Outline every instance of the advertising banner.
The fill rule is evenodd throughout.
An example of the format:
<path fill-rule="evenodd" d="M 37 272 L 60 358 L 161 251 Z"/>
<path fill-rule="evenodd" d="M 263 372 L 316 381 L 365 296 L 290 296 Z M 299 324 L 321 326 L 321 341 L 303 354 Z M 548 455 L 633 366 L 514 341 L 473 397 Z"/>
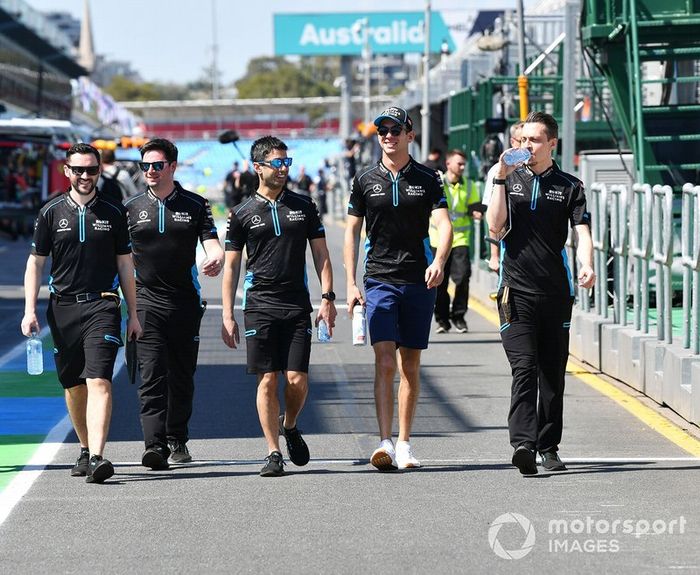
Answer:
<path fill-rule="evenodd" d="M 394 13 L 374 12 L 370 13 L 283 14 L 274 14 L 275 55 L 361 55 L 367 37 L 371 52 L 377 54 L 423 53 L 424 49 L 424 12 L 406 12 Z M 445 46 L 452 52 L 455 47 L 453 38 L 440 13 L 431 12 L 431 51 L 437 53 Z"/>

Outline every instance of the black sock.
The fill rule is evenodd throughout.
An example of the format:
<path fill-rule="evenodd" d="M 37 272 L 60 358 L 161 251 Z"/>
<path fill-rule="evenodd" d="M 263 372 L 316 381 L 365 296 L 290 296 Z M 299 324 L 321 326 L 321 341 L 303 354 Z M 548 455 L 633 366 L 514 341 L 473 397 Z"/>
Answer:
<path fill-rule="evenodd" d="M 86 454 L 90 455 L 89 454 L 89 448 L 85 447 L 81 447 L 80 449 L 81 455 Z"/>

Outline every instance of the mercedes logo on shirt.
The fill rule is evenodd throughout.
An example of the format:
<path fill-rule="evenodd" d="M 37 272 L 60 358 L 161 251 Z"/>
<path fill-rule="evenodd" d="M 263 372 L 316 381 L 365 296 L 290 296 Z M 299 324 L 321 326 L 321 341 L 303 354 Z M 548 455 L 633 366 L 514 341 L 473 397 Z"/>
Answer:
<path fill-rule="evenodd" d="M 381 184 L 374 184 L 372 190 L 373 192 L 377 192 L 381 191 L 382 187 Z"/>
<path fill-rule="evenodd" d="M 68 220 L 64 218 L 59 221 L 59 227 L 64 228 L 66 228 L 68 225 Z"/>
<path fill-rule="evenodd" d="M 519 184 L 514 184 L 512 190 L 518 192 L 522 190 L 522 185 L 518 183 Z"/>
<path fill-rule="evenodd" d="M 256 225 L 260 223 L 261 221 L 261 217 L 258 215 L 254 215 L 251 220 L 254 225 Z"/>
<path fill-rule="evenodd" d="M 144 210 L 140 212 L 139 213 L 139 218 L 142 219 L 142 220 L 147 218 L 148 216 L 148 212 Z"/>

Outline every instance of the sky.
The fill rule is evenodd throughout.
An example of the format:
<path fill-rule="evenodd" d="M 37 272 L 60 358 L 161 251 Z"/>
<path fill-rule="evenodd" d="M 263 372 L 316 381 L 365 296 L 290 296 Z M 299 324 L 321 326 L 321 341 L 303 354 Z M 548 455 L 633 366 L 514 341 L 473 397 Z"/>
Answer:
<path fill-rule="evenodd" d="M 214 29 L 218 40 L 218 67 L 222 74 L 222 84 L 228 84 L 244 75 L 248 61 L 256 56 L 272 56 L 274 51 L 273 38 L 273 13 L 302 13 L 383 11 L 392 12 L 425 10 L 425 0 L 394 0 L 387 2 L 380 0 L 298 0 L 292 2 L 277 0 L 108 0 L 90 0 L 94 47 L 96 52 L 112 60 L 126 60 L 147 81 L 185 83 L 202 77 L 204 68 L 211 64 Z M 481 0 L 432 0 L 432 10 L 443 12 L 443 17 L 474 13 L 479 7 L 486 8 Z M 65 11 L 82 20 L 83 0 L 24 0 L 39 11 Z M 497 1 L 487 9 L 514 6 L 514 0 Z"/>

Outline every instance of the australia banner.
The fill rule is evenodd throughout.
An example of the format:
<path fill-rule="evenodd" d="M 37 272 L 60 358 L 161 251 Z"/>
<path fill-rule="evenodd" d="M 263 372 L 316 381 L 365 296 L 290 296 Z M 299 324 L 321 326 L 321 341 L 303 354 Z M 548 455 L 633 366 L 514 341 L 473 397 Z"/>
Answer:
<path fill-rule="evenodd" d="M 353 13 L 299 14 L 274 14 L 275 55 L 360 55 L 366 43 L 373 54 L 423 53 L 425 40 L 425 12 L 411 12 L 395 13 L 374 12 L 365 14 Z M 436 53 L 447 47 L 451 52 L 455 48 L 453 38 L 440 13 L 431 11 L 431 32 L 430 37 L 431 51 Z"/>

